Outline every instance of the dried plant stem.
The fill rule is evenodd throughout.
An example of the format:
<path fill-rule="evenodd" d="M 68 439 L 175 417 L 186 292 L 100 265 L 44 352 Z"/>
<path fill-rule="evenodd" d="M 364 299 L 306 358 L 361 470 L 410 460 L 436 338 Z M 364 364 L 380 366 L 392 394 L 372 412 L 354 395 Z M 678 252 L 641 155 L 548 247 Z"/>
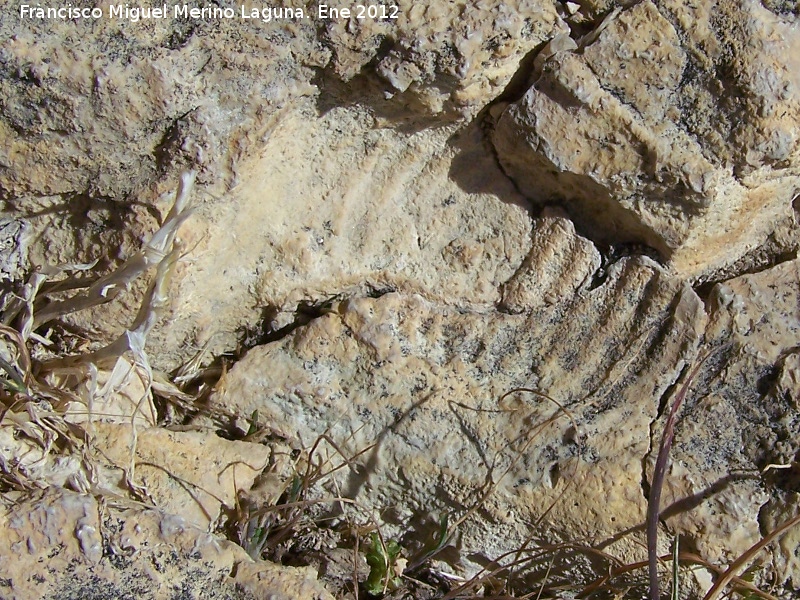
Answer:
<path fill-rule="evenodd" d="M 188 208 L 188 202 L 195 178 L 196 172 L 186 172 L 181 179 L 176 200 L 163 225 L 153 236 L 147 245 L 128 259 L 124 264 L 113 272 L 97 280 L 83 293 L 62 301 L 54 302 L 38 311 L 34 317 L 31 328 L 35 329 L 48 322 L 66 314 L 108 302 L 116 296 L 142 273 L 161 263 L 167 258 L 179 227 L 192 213 L 192 209 Z"/>
<path fill-rule="evenodd" d="M 577 597 L 582 598 L 588 597 L 593 593 L 608 587 L 613 579 L 622 575 L 648 566 L 648 561 L 641 561 L 615 567 L 609 570 L 608 574 L 604 575 L 582 589 Z M 678 556 L 678 564 L 696 564 L 714 572 L 723 577 L 726 571 L 695 554 L 681 551 Z M 749 582 L 731 574 L 729 581 L 737 587 L 765 600 L 779 600 L 774 596 L 761 590 Z M 674 557 L 664 555 L 659 557 L 659 561 L 667 561 Z"/>
<path fill-rule="evenodd" d="M 727 569 L 717 580 L 707 593 L 703 600 L 715 600 L 719 594 L 730 582 L 736 578 L 736 573 L 758 554 L 765 546 L 779 537 L 792 528 L 800 523 L 800 514 L 783 523 L 747 550 L 736 560 Z"/>
<path fill-rule="evenodd" d="M 697 374 L 705 359 L 703 359 L 692 371 L 680 389 L 672 405 L 661 439 L 660 447 L 655 466 L 648 501 L 646 525 L 649 573 L 649 600 L 659 600 L 660 596 L 658 573 L 658 560 L 657 547 L 658 525 L 660 514 L 660 503 L 662 490 L 668 464 L 670 452 L 674 438 L 674 430 L 678 411 L 686 397 L 693 379 Z"/>

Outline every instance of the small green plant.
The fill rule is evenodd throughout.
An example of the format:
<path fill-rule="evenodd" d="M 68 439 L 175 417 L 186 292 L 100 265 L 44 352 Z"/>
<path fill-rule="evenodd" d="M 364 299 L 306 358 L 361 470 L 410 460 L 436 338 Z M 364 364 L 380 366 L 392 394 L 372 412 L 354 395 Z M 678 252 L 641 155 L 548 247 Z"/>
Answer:
<path fill-rule="evenodd" d="M 26 386 L 23 377 L 13 365 L 1 357 L 0 358 L 0 368 L 6 373 L 8 377 L 0 377 L 0 386 L 11 393 L 16 393 L 25 395 L 29 394 Z"/>
<path fill-rule="evenodd" d="M 401 546 L 394 540 L 383 541 L 377 533 L 373 532 L 371 536 L 371 542 L 365 558 L 370 568 L 370 572 L 365 583 L 365 590 L 372 595 L 381 595 L 389 591 L 395 590 L 402 585 L 402 581 L 397 571 L 397 560 L 401 551 Z"/>

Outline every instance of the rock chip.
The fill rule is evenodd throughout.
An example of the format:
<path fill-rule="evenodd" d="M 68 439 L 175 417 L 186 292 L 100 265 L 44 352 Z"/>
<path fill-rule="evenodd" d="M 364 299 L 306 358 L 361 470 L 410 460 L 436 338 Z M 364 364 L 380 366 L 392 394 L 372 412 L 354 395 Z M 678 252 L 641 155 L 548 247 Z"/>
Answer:
<path fill-rule="evenodd" d="M 222 510 L 232 511 L 235 507 L 239 493 L 250 490 L 256 478 L 268 465 L 270 451 L 263 445 L 225 440 L 211 433 L 193 432 L 173 432 L 157 427 L 140 430 L 133 434 L 129 426 L 95 424 L 93 443 L 108 462 L 104 469 L 113 469 L 118 482 L 123 476 L 129 479 L 138 492 L 166 512 L 179 515 L 189 524 L 203 528 L 211 527 L 220 519 Z"/>

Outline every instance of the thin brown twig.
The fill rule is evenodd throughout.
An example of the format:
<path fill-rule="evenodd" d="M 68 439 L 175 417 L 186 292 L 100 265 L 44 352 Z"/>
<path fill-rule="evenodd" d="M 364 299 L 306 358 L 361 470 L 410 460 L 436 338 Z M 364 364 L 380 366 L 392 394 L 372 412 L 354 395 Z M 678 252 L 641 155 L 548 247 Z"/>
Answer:
<path fill-rule="evenodd" d="M 655 466 L 648 501 L 646 524 L 649 576 L 649 594 L 650 600 L 659 600 L 660 596 L 658 573 L 658 557 L 657 550 L 658 526 L 660 515 L 660 500 L 671 448 L 674 438 L 674 430 L 678 411 L 686 397 L 692 382 L 704 362 L 709 355 L 706 355 L 691 372 L 685 381 L 672 404 L 668 418 L 665 425 Z"/>
<path fill-rule="evenodd" d="M 787 531 L 800 523 L 800 514 L 780 525 L 746 551 L 729 566 L 709 590 L 703 600 L 714 600 L 719 594 L 735 577 L 738 570 L 742 568 L 766 546 Z"/>

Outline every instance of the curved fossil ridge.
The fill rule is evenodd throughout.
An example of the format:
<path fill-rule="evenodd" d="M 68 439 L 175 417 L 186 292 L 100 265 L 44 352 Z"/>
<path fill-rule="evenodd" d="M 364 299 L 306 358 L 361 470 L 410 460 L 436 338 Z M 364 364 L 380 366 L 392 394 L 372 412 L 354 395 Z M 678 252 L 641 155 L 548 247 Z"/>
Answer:
<path fill-rule="evenodd" d="M 256 410 L 279 432 L 309 448 L 323 432 L 348 456 L 358 455 L 349 472 L 338 471 L 336 489 L 388 519 L 387 535 L 405 532 L 420 515 L 441 510 L 460 516 L 480 502 L 482 519 L 461 523 L 461 556 L 495 557 L 518 546 L 530 533 L 529 526 L 554 502 L 536 535 L 543 540 L 589 540 L 629 562 L 642 558 L 635 531 L 644 521 L 645 500 L 641 483 L 648 480 L 662 425 L 658 406 L 684 366 L 711 351 L 682 410 L 662 502 L 664 520 L 710 561 L 731 561 L 756 541 L 764 530 L 786 520 L 787 506 L 795 506 L 791 472 L 760 473 L 767 465 L 790 465 L 800 450 L 793 430 L 798 418 L 798 365 L 796 341 L 800 328 L 798 260 L 717 285 L 704 306 L 694 292 L 646 258 L 626 258 L 612 266 L 600 287 L 566 285 L 563 296 L 535 302 L 518 314 L 456 309 L 415 296 L 396 294 L 348 300 L 283 340 L 254 349 L 233 368 L 213 402 L 244 415 Z M 789 537 L 775 550 L 773 561 L 782 580 L 797 580 L 796 537 Z M 566 247 L 564 222 L 550 216 L 537 222 L 533 237 L 549 248 Z M 562 413 L 551 400 L 526 392 L 505 393 L 521 386 L 542 390 L 570 412 Z M 563 273 L 574 273 L 574 263 L 561 261 Z M 319 452 L 337 455 L 323 443 Z M 492 493 L 483 497 L 490 480 Z"/>
<path fill-rule="evenodd" d="M 459 512 L 477 502 L 488 476 L 498 487 L 483 508 L 493 521 L 492 533 L 469 521 L 462 526 L 462 557 L 474 551 L 488 557 L 512 549 L 528 535 L 527 528 L 551 502 L 560 498 L 546 521 L 550 531 L 600 541 L 642 523 L 646 504 L 641 490 L 642 462 L 650 447 L 650 424 L 656 417 L 659 399 L 676 377 L 680 366 L 693 358 L 704 320 L 702 305 L 694 293 L 647 258 L 627 259 L 613 265 L 604 284 L 596 288 L 567 285 L 568 292 L 515 314 L 458 309 L 431 302 L 415 295 L 387 294 L 379 298 L 351 299 L 281 341 L 251 350 L 226 377 L 223 390 L 211 401 L 243 415 L 257 411 L 278 431 L 308 447 L 324 432 L 351 456 L 376 443 L 338 483 L 342 493 L 380 512 L 392 506 L 393 522 L 405 523 L 420 511 L 441 510 Z M 567 225 L 545 218 L 534 233 L 555 248 Z M 549 401 L 526 393 L 502 394 L 521 386 L 541 389 L 568 409 L 574 421 Z M 618 551 L 635 555 L 635 545 L 626 539 Z M 564 260 L 563 273 L 574 273 L 574 265 Z M 589 252 L 584 267 L 594 260 Z"/>

